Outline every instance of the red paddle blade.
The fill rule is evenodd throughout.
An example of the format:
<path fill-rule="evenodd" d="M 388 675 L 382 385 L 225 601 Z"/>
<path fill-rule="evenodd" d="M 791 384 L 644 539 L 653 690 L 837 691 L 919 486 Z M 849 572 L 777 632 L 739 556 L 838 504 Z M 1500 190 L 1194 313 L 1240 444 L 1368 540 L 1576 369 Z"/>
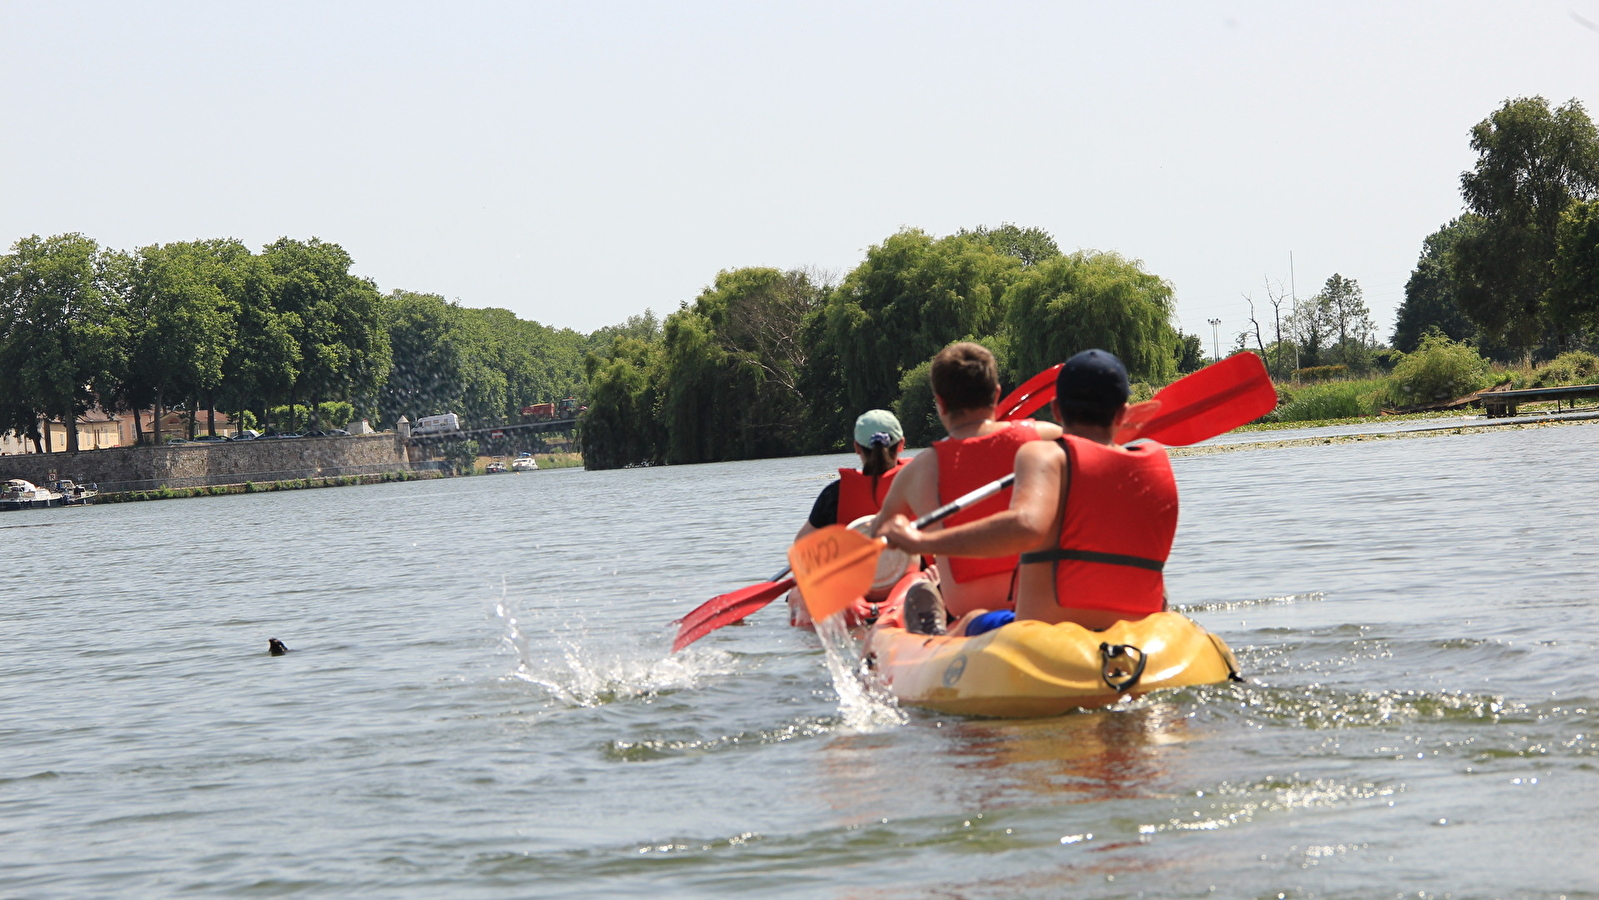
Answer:
<path fill-rule="evenodd" d="M 1037 374 L 1009 394 L 996 405 L 995 416 L 996 420 L 1011 420 L 1026 417 L 1053 399 L 1055 392 L 1055 380 L 1059 370 L 1063 364 L 1057 364 Z"/>
<path fill-rule="evenodd" d="M 789 548 L 788 558 L 813 621 L 819 622 L 846 609 L 869 589 L 874 579 L 878 558 L 884 546 L 882 541 L 865 536 L 844 526 L 831 525 L 806 535 Z"/>
<path fill-rule="evenodd" d="M 1196 443 L 1253 421 L 1273 410 L 1278 402 L 1276 392 L 1260 356 L 1245 352 L 1213 364 L 1174 382 L 1155 394 L 1154 400 L 1160 402 L 1159 413 L 1140 424 L 1125 422 L 1113 438 L 1118 445 L 1141 437 L 1176 447 Z"/>
<path fill-rule="evenodd" d="M 765 606 L 792 588 L 795 583 L 794 579 L 789 578 L 776 582 L 765 582 L 747 587 L 712 598 L 683 617 L 672 647 L 673 652 L 680 650 L 712 631 L 747 617 Z"/>

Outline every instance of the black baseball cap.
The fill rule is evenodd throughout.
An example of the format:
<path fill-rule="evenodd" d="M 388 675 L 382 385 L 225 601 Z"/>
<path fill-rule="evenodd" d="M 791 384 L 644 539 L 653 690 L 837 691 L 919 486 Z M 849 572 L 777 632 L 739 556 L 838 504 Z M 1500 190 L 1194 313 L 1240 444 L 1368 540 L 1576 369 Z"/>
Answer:
<path fill-rule="evenodd" d="M 1056 381 L 1056 399 L 1063 409 L 1112 412 L 1125 404 L 1130 395 L 1129 381 L 1125 367 L 1117 357 L 1105 350 L 1091 349 L 1080 352 L 1066 361 L 1058 373 Z"/>

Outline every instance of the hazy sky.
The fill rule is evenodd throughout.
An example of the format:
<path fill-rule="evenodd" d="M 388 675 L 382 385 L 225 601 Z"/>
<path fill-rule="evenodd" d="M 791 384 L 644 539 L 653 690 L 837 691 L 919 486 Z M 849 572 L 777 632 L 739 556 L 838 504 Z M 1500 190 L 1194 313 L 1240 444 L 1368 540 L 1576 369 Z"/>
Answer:
<path fill-rule="evenodd" d="M 651 308 L 666 315 L 728 267 L 815 267 L 842 276 L 896 229 L 915 226 L 936 235 L 1007 222 L 1047 229 L 1064 249 L 1117 250 L 1175 284 L 1181 327 L 1213 341 L 1208 319 L 1221 318 L 1222 343 L 1246 325 L 1248 293 L 1268 318 L 1266 280 L 1295 285 L 1306 296 L 1335 272 L 1359 281 L 1385 340 L 1423 238 L 1460 212 L 1458 176 L 1473 163 L 1467 131 L 1510 97 L 1539 94 L 1558 104 L 1575 97 L 1599 118 L 1599 0 L 1382 3 L 712 3 L 83 3 L 0 0 L 0 242 L 77 230 L 118 249 L 196 238 L 236 237 L 255 249 L 283 235 L 339 242 L 380 288 L 436 292 L 470 307 L 499 306 L 547 324 L 589 331 Z"/>

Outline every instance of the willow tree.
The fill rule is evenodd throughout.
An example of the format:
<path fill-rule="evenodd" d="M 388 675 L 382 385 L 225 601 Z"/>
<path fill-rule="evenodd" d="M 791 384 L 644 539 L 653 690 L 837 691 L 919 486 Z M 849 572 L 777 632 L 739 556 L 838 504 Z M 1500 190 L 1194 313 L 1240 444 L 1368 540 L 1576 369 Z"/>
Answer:
<path fill-rule="evenodd" d="M 1171 324 L 1174 305 L 1172 284 L 1144 270 L 1140 263 L 1109 252 L 1082 251 L 1046 260 L 1028 268 L 1005 295 L 1009 328 L 1012 378 L 1022 379 L 1086 349 L 1098 348 L 1114 353 L 1124 362 L 1132 379 L 1160 383 L 1174 378 L 1183 340 Z"/>
<path fill-rule="evenodd" d="M 891 406 L 898 398 L 904 373 L 923 363 L 952 341 L 992 335 L 1003 320 L 1002 296 L 1019 275 L 1047 264 L 1024 267 L 1022 259 L 997 249 L 988 235 L 971 233 L 936 239 L 919 230 L 907 229 L 868 249 L 866 260 L 849 273 L 818 314 L 817 326 L 808 330 L 814 369 L 808 382 L 818 389 L 810 394 L 813 425 L 840 443 L 847 437 L 849 424 L 862 410 Z"/>

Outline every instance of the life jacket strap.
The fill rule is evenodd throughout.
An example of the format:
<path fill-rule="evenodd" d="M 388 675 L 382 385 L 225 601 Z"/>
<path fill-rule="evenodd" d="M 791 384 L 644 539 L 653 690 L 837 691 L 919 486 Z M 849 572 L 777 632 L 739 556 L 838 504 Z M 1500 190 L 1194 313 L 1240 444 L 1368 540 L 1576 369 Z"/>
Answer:
<path fill-rule="evenodd" d="M 1019 560 L 1023 564 L 1060 561 L 1079 561 L 1132 567 L 1157 572 L 1163 572 L 1165 561 L 1136 556 L 1059 548 L 1022 553 Z"/>

